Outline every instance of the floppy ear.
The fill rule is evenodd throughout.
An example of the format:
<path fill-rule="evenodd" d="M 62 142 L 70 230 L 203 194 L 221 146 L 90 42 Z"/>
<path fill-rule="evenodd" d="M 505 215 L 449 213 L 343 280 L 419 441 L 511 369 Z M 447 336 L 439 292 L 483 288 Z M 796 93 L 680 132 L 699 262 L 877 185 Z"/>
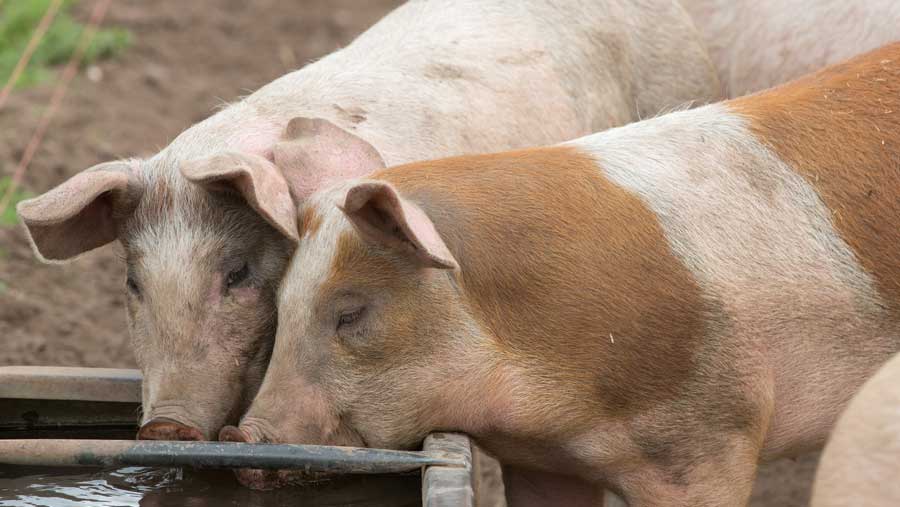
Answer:
<path fill-rule="evenodd" d="M 425 266 L 442 269 L 456 269 L 458 264 L 427 215 L 414 204 L 402 198 L 390 184 L 377 181 L 363 181 L 350 188 L 341 209 L 364 239 L 400 249 L 409 253 Z"/>
<path fill-rule="evenodd" d="M 287 182 L 278 168 L 270 161 L 257 155 L 233 152 L 226 152 L 214 156 L 187 162 L 180 167 L 182 175 L 190 181 L 212 191 L 232 190 L 240 194 L 251 207 L 280 232 L 295 242 L 299 240 L 296 223 L 296 207 Z"/>
<path fill-rule="evenodd" d="M 272 147 L 272 160 L 250 153 L 227 152 L 183 164 L 180 169 L 186 179 L 211 191 L 231 190 L 240 194 L 251 207 L 280 232 L 295 242 L 299 240 L 296 222 L 297 206 L 315 191 L 337 181 L 361 176 L 384 166 L 381 156 L 369 143 L 323 119 L 313 119 L 297 117 L 289 122 L 280 141 Z"/>
<path fill-rule="evenodd" d="M 384 168 L 385 164 L 380 154 L 370 143 L 324 119 L 296 117 L 288 123 L 283 136 L 284 140 L 272 147 L 274 162 L 281 170 L 290 183 L 292 192 L 297 199 L 305 199 L 315 191 L 340 181 L 362 177 L 376 170 Z"/>
<path fill-rule="evenodd" d="M 114 210 L 118 208 L 120 212 L 129 202 L 135 202 L 144 190 L 136 183 L 131 163 L 124 161 L 115 161 L 96 165 L 76 175 L 57 187 L 37 197 L 20 202 L 17 207 L 17 211 L 31 239 L 35 252 L 42 261 L 60 261 L 67 260 L 117 239 L 117 232 Z"/>

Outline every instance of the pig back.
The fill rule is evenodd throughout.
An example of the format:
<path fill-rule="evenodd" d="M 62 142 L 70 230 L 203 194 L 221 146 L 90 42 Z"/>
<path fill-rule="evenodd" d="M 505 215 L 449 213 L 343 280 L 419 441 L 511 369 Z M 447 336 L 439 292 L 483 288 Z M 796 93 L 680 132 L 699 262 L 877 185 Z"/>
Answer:
<path fill-rule="evenodd" d="M 294 116 L 322 117 L 372 143 L 389 166 L 429 158 L 496 151 L 559 142 L 688 104 L 702 103 L 718 98 L 718 81 L 702 42 L 687 14 L 677 2 L 662 0 L 631 2 L 617 0 L 438 1 L 419 0 L 401 6 L 340 51 L 271 83 L 247 99 L 261 116 L 283 122 Z"/>

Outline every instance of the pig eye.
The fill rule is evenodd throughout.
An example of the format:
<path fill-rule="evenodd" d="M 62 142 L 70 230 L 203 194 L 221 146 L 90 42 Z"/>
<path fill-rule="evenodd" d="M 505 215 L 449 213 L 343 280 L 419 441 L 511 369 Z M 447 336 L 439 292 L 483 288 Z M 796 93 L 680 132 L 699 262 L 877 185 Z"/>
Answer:
<path fill-rule="evenodd" d="M 244 263 L 241 268 L 231 271 L 228 275 L 226 280 L 226 284 L 228 288 L 232 288 L 243 281 L 248 277 L 249 273 L 249 268 L 247 263 Z"/>
<path fill-rule="evenodd" d="M 362 314 L 364 309 L 363 307 L 358 308 L 358 309 L 348 312 L 341 313 L 338 320 L 338 328 L 352 324 L 358 320 Z"/>
<path fill-rule="evenodd" d="M 135 280 L 132 276 L 128 276 L 126 280 L 126 285 L 129 291 L 136 296 L 140 296 L 140 288 Z"/>

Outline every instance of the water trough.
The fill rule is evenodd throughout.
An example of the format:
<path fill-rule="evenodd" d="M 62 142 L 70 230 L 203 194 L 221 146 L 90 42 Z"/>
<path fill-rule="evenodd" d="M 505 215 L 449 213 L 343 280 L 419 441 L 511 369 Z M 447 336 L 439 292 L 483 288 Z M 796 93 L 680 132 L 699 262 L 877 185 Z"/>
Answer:
<path fill-rule="evenodd" d="M 213 498 L 232 487 L 231 498 L 241 504 L 281 505 L 287 497 L 307 505 L 378 505 L 473 506 L 474 501 L 471 441 L 463 434 L 436 433 L 427 437 L 420 452 L 323 446 L 231 443 L 134 441 L 140 400 L 140 373 L 135 370 L 90 368 L 35 367 L 0 367 L 0 505 L 21 505 L 21 498 L 31 498 L 35 505 L 70 505 L 50 498 L 35 500 L 32 489 L 37 481 L 46 489 L 56 476 L 77 484 L 109 483 L 115 477 L 126 477 L 125 482 L 145 480 L 156 470 L 172 484 L 184 479 L 182 473 L 194 474 L 185 484 L 203 483 Z M 289 468 L 336 476 L 334 481 L 326 481 L 320 493 L 314 485 L 292 495 L 280 492 L 277 501 L 247 497 L 255 493 L 236 489 L 229 472 L 212 477 L 210 468 Z M 184 487 L 173 487 L 180 493 L 167 495 L 151 488 L 152 502 L 145 493 L 137 503 L 109 501 L 102 505 L 180 505 L 185 502 Z M 81 468 L 67 472 L 62 467 L 102 467 L 106 472 L 84 469 L 91 480 L 77 481 Z M 332 498 L 336 503 L 317 503 L 311 499 Z M 72 486 L 59 487 L 72 496 Z M 197 498 L 192 497 L 192 504 L 203 505 Z"/>

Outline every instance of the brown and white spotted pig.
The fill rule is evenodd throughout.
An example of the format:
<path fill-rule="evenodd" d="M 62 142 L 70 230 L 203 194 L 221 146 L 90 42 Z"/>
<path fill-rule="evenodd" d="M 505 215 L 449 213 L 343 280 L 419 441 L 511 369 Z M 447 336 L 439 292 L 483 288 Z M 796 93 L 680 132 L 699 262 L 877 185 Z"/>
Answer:
<path fill-rule="evenodd" d="M 123 244 L 128 268 L 128 313 L 136 357 L 144 376 L 142 438 L 209 439 L 225 424 L 236 422 L 260 384 L 270 353 L 276 325 L 276 288 L 298 236 L 293 220 L 279 221 L 286 211 L 291 218 L 303 196 L 330 180 L 415 160 L 561 141 L 637 119 L 686 102 L 715 100 L 719 86 L 703 45 L 687 14 L 675 0 L 628 2 L 621 0 L 418 0 L 401 6 L 342 50 L 270 84 L 181 134 L 171 145 L 149 159 L 111 162 L 88 169 L 51 191 L 18 206 L 38 253 L 47 260 L 64 260 L 118 239 Z"/>
<path fill-rule="evenodd" d="M 894 0 L 679 0 L 691 15 L 708 46 L 711 57 L 728 96 L 736 97 L 776 85 L 900 39 L 900 2 Z"/>
<path fill-rule="evenodd" d="M 827 444 L 818 468 L 813 492 L 812 507 L 841 507 L 850 506 L 893 507 L 900 505 L 900 421 L 900 355 L 896 355 L 866 382 L 850 403 L 836 424 Z"/>
<path fill-rule="evenodd" d="M 388 169 L 318 191 L 301 207 L 300 241 L 279 292 L 279 326 L 272 359 L 262 386 L 239 428 L 225 427 L 220 436 L 224 440 L 323 443 L 413 449 L 430 430 L 464 430 L 502 461 L 511 505 L 591 505 L 603 485 L 621 493 L 630 505 L 703 506 L 745 505 L 758 462 L 820 446 L 843 407 L 860 386 L 900 345 L 900 44 L 895 44 L 759 95 L 662 116 L 553 147 L 417 163 Z M 240 472 L 249 486 L 264 487 L 292 478 L 289 473 Z"/>

